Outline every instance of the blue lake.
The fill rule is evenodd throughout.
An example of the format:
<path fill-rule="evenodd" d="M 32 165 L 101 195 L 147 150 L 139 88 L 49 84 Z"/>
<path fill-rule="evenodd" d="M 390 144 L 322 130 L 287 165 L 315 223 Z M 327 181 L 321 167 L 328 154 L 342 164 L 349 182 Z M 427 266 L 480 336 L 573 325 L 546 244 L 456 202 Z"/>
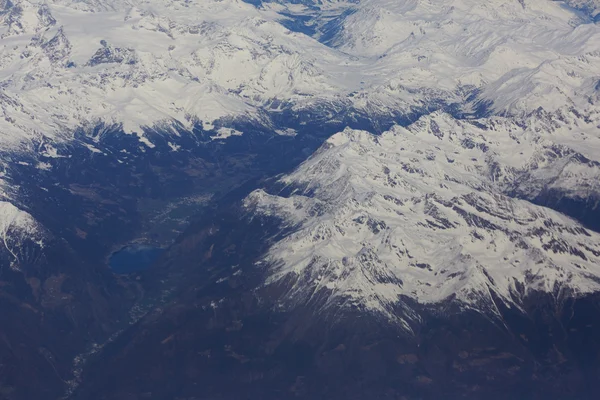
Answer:
<path fill-rule="evenodd" d="M 124 274 L 135 272 L 143 270 L 151 266 L 157 259 L 163 253 L 164 249 L 146 245 L 131 245 L 125 247 L 118 251 L 112 254 L 109 260 L 109 266 L 115 273 Z"/>

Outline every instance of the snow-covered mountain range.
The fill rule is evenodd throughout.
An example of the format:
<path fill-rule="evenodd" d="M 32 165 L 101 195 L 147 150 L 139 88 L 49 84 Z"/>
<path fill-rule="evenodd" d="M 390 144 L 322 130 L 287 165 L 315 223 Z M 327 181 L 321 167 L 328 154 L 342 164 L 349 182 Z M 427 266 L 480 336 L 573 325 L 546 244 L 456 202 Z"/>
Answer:
<path fill-rule="evenodd" d="M 318 361 L 316 370 L 338 371 L 336 354 L 353 353 L 342 365 L 359 365 L 375 343 L 394 343 L 396 354 L 382 364 L 371 360 L 364 365 L 406 369 L 407 382 L 429 384 L 414 377 L 413 362 L 437 363 L 439 353 L 419 354 L 439 345 L 459 352 L 454 336 L 436 331 L 438 321 L 450 330 L 501 322 L 486 338 L 466 335 L 469 355 L 496 345 L 499 353 L 484 359 L 488 362 L 530 362 L 532 375 L 550 381 L 565 374 L 540 375 L 539 365 L 562 368 L 588 351 L 573 348 L 581 332 L 592 332 L 600 281 L 600 2 L 591 0 L 0 0 L 0 323 L 0 394 L 16 399 L 52 398 L 77 391 L 86 354 L 103 353 L 100 343 L 115 340 L 117 362 L 97 362 L 109 385 L 90 377 L 79 398 L 130 398 L 151 390 L 125 389 L 144 380 L 127 378 L 140 358 L 131 349 L 171 360 L 147 365 L 176 365 L 162 376 L 153 369 L 147 376 L 157 398 L 198 398 L 199 385 L 180 390 L 176 377 L 203 376 L 215 397 L 226 398 L 209 375 L 234 358 L 249 369 L 238 376 L 243 383 L 269 375 L 284 392 L 288 382 L 315 371 L 273 367 L 296 357 L 272 355 L 276 340 L 306 341 Z M 106 266 L 111 252 L 134 242 L 166 247 L 157 270 L 118 276 Z M 324 353 L 322 334 L 329 337 L 328 310 L 353 317 L 338 324 L 340 342 Z M 221 324 L 224 330 L 212 343 L 215 356 L 198 370 L 204 356 L 170 364 L 173 353 L 205 355 L 204 345 Z M 474 381 L 456 379 L 453 361 L 450 373 L 418 372 L 450 383 Z M 194 322 L 183 327 L 175 323 L 181 306 Z M 318 377 L 311 392 L 327 396 Z M 389 339 L 410 332 L 408 345 Z M 535 330 L 546 349 L 536 354 Z M 116 363 L 124 368 L 116 379 L 111 374 Z M 572 312 L 571 331 L 561 317 Z M 231 350 L 239 345 L 255 358 Z M 140 324 L 127 328 L 133 314 Z"/>
<path fill-rule="evenodd" d="M 522 123 L 501 117 L 477 120 L 458 121 L 447 114 L 434 113 L 405 128 L 397 128 L 378 136 L 362 131 L 348 129 L 330 138 L 319 151 L 292 173 L 282 177 L 271 193 L 259 189 L 246 198 L 246 205 L 252 212 L 281 218 L 292 231 L 273 245 L 263 261 L 271 272 L 267 285 L 284 282 L 287 292 L 284 303 L 295 306 L 319 299 L 317 304 L 365 308 L 393 319 L 398 318 L 397 308 L 406 298 L 427 304 L 453 299 L 468 308 L 492 310 L 496 297 L 517 309 L 532 292 L 552 293 L 558 299 L 598 291 L 600 282 L 600 235 L 560 213 L 532 203 L 542 190 L 553 188 L 566 196 L 579 196 L 592 202 L 599 198 L 600 154 L 597 122 L 576 129 L 568 122 L 547 123 L 546 114 Z M 401 318 L 415 316 L 406 312 Z"/>
<path fill-rule="evenodd" d="M 444 110 L 422 118 L 406 129 L 395 128 L 380 137 L 350 130 L 332 137 L 321 151 L 286 179 L 289 184 L 311 191 L 315 197 L 278 198 L 258 192 L 250 197 L 258 210 L 276 210 L 304 228 L 272 249 L 270 260 L 279 260 L 274 279 L 293 270 L 307 285 L 361 298 L 365 306 L 379 308 L 405 294 L 424 302 L 439 301 L 456 292 L 463 299 L 490 286 L 508 301 L 515 303 L 530 289 L 554 290 L 561 283 L 578 292 L 595 290 L 596 237 L 568 218 L 529 203 L 549 193 L 590 203 L 597 201 L 600 107 L 600 26 L 595 24 L 596 2 L 442 0 L 371 0 L 344 2 L 243 2 L 238 0 L 100 1 L 69 1 L 3 0 L 0 4 L 0 131 L 2 152 L 43 153 L 43 157 L 70 157 L 53 147 L 75 140 L 75 132 L 102 126 L 121 126 L 124 134 L 135 133 L 146 148 L 156 147 L 145 133 L 150 129 L 174 136 L 201 123 L 204 128 L 220 127 L 212 138 L 218 140 L 245 133 L 227 128 L 227 121 L 244 120 L 267 127 L 277 114 L 327 113 L 334 108 L 340 115 L 358 113 L 375 121 Z M 14 157 L 3 161 L 4 199 L 18 203 L 11 178 Z M 51 170 L 53 166 L 40 158 L 39 170 Z M 170 152 L 182 148 L 169 142 Z M 294 134 L 291 128 L 278 133 Z"/>
<path fill-rule="evenodd" d="M 319 8 L 291 4 L 265 3 L 256 7 L 238 0 L 154 1 L 64 1 L 4 0 L 0 5 L 0 67 L 3 149 L 39 135 L 68 140 L 73 129 L 98 123 L 122 124 L 127 132 L 143 135 L 143 127 L 175 123 L 190 128 L 196 120 L 209 124 L 223 117 L 262 120 L 264 112 L 277 112 L 287 108 L 302 110 L 324 104 L 365 112 L 373 118 L 399 113 L 440 108 L 452 104 L 466 114 L 485 110 L 496 113 L 523 114 L 541 107 L 550 112 L 569 104 L 584 112 L 598 101 L 599 26 L 563 3 L 545 0 L 505 1 L 446 0 L 441 2 L 368 0 L 359 2 L 327 2 Z M 299 17 L 311 10 L 305 17 L 323 28 L 312 36 L 284 28 L 285 21 Z"/>

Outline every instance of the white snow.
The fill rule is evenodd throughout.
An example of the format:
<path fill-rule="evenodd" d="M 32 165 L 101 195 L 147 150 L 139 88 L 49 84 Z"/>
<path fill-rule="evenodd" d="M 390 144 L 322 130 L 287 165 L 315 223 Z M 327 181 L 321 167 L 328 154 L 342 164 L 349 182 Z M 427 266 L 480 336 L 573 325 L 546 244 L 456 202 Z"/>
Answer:
<path fill-rule="evenodd" d="M 225 139 L 226 139 L 232 136 L 239 136 L 243 135 L 243 132 L 237 130 L 232 128 L 228 128 L 222 127 L 217 130 L 217 135 L 211 137 L 212 140 Z"/>
<path fill-rule="evenodd" d="M 181 146 L 174 144 L 170 142 L 168 142 L 168 145 L 172 151 L 176 151 L 175 152 L 180 150 L 181 148 Z"/>
<path fill-rule="evenodd" d="M 43 247 L 43 234 L 40 226 L 31 215 L 26 212 L 19 209 L 9 202 L 5 201 L 0 201 L 0 238 L 2 242 L 2 246 L 11 256 L 10 265 L 14 270 L 19 270 L 21 266 L 18 264 L 21 260 L 21 246 L 24 240 L 28 239 L 36 241 L 40 247 Z"/>
<path fill-rule="evenodd" d="M 44 162 L 39 162 L 36 166 L 36 168 L 43 170 L 50 171 L 52 167 L 51 164 Z"/>
<path fill-rule="evenodd" d="M 154 148 L 156 147 L 149 139 L 144 136 L 138 136 L 138 140 L 142 143 L 149 148 Z"/>
<path fill-rule="evenodd" d="M 444 0 L 365 0 L 358 2 L 324 2 L 314 24 L 335 20 L 342 27 L 329 41 L 331 48 L 304 34 L 289 31 L 280 24 L 282 11 L 308 12 L 303 5 L 268 5 L 258 8 L 238 0 L 136 0 L 120 1 L 14 0 L 15 7 L 0 17 L 0 148 L 16 146 L 42 134 L 67 141 L 73 129 L 102 121 L 108 124 L 121 124 L 127 133 L 141 132 L 144 127 L 176 121 L 189 129 L 194 121 L 202 121 L 207 128 L 217 119 L 228 116 L 258 118 L 257 109 L 275 104 L 292 104 L 298 111 L 320 103 L 344 103 L 374 115 L 407 112 L 435 100 L 464 103 L 465 87 L 481 89 L 479 100 L 493 102 L 493 111 L 518 115 L 543 107 L 549 112 L 572 104 L 582 110 L 597 109 L 598 96 L 597 84 L 600 73 L 600 25 L 590 23 L 560 2 L 545 0 L 510 1 Z"/>
<path fill-rule="evenodd" d="M 283 299 L 292 305 L 325 295 L 329 304 L 357 305 L 396 320 L 394 309 L 405 296 L 425 304 L 438 303 L 454 296 L 467 307 L 480 308 L 492 304 L 490 292 L 494 292 L 509 305 L 519 307 L 525 296 L 535 290 L 557 294 L 569 289 L 576 295 L 600 290 L 600 236 L 560 213 L 506 195 L 521 190 L 533 198 L 540 187 L 557 187 L 566 194 L 599 199 L 600 164 L 583 160 L 567 144 L 572 127 L 568 122 L 552 123 L 547 115 L 521 123 L 498 117 L 474 121 L 458 121 L 445 114 L 437 113 L 421 119 L 407 128 L 396 127 L 380 136 L 348 129 L 330 138 L 319 151 L 292 173 L 280 179 L 282 184 L 296 189 L 290 197 L 255 190 L 246 200 L 246 207 L 260 214 L 281 217 L 294 232 L 273 245 L 264 260 L 270 267 L 270 279 L 267 284 L 293 281 Z M 588 126 L 588 152 L 594 161 L 600 161 L 600 133 L 596 128 L 597 120 Z M 563 157 L 552 157 L 560 151 Z"/>
<path fill-rule="evenodd" d="M 104 154 L 102 151 L 91 145 L 86 143 L 83 143 L 84 148 L 85 147 L 93 153 Z"/>

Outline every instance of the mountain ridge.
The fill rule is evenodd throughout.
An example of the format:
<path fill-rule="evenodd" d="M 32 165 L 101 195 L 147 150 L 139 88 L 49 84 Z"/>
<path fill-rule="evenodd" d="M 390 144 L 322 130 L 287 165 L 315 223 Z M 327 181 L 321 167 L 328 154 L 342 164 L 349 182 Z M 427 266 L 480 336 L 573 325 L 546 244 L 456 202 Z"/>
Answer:
<path fill-rule="evenodd" d="M 443 114 L 432 114 L 405 128 L 397 128 L 378 136 L 349 129 L 333 136 L 315 154 L 289 175 L 280 178 L 281 192 L 258 190 L 245 199 L 249 211 L 281 218 L 293 232 L 272 246 L 263 261 L 271 266 L 267 285 L 283 280 L 290 286 L 282 301 L 298 307 L 316 296 L 346 299 L 348 304 L 395 318 L 394 306 L 403 296 L 425 303 L 439 303 L 451 296 L 466 306 L 477 309 L 479 301 L 493 303 L 491 292 L 511 307 L 518 307 L 529 290 L 558 294 L 565 289 L 572 297 L 595 292 L 600 275 L 595 258 L 600 253 L 595 244 L 597 233 L 558 213 L 530 203 L 537 195 L 534 188 L 557 187 L 565 197 L 597 198 L 598 161 L 564 155 L 574 150 L 558 146 L 544 133 L 536 134 L 535 123 L 520 131 L 513 121 L 500 118 L 461 122 Z M 515 154 L 521 159 L 522 171 L 512 159 Z M 504 147 L 511 142 L 520 152 Z M 596 154 L 590 146 L 588 154 Z"/>
<path fill-rule="evenodd" d="M 432 13 L 425 2 L 388 3 L 384 1 L 352 3 L 353 13 L 344 16 L 329 47 L 310 37 L 281 27 L 281 10 L 254 6 L 236 1 L 215 2 L 119 3 L 119 7 L 105 2 L 41 2 L 22 0 L 4 3 L 1 24 L 5 45 L 2 50 L 2 95 L 4 146 L 13 146 L 37 133 L 59 140 L 68 140 L 75 128 L 96 123 L 123 124 L 125 132 L 141 135 L 154 124 L 175 123 L 190 129 L 196 120 L 210 125 L 221 118 L 240 117 L 256 118 L 262 111 L 317 109 L 322 102 L 369 113 L 374 118 L 384 117 L 399 109 L 442 108 L 444 104 L 465 103 L 465 110 L 489 103 L 492 113 L 525 114 L 542 105 L 550 113 L 567 101 L 583 111 L 597 102 L 596 78 L 590 66 L 600 53 L 598 25 L 571 22 L 576 16 L 552 2 L 537 0 L 524 7 L 500 2 L 469 10 L 470 0 L 451 0 L 441 8 L 456 9 L 455 14 Z M 248 72 L 240 77 L 228 65 L 243 64 Z M 382 31 L 371 39 L 360 32 Z M 561 76 L 559 81 L 548 80 L 548 76 Z M 465 25 L 464 33 L 456 28 Z M 380 10 L 370 19 L 374 9 Z"/>

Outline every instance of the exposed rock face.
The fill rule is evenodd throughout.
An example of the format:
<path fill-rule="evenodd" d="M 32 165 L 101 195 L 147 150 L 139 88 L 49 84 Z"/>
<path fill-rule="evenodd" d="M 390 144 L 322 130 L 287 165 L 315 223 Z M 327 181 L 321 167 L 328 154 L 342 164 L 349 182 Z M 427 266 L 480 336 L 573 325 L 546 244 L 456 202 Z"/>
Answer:
<path fill-rule="evenodd" d="M 54 63 L 65 60 L 69 57 L 72 47 L 69 41 L 64 32 L 63 28 L 61 27 L 56 34 L 56 35 L 46 42 L 43 43 L 41 47 L 42 47 L 48 56 L 50 60 Z"/>
<path fill-rule="evenodd" d="M 88 62 L 88 66 L 95 66 L 99 64 L 108 63 L 121 63 L 134 64 L 136 63 L 135 52 L 130 49 L 114 48 L 106 43 L 105 41 L 102 41 L 102 47 L 95 52 Z"/>

